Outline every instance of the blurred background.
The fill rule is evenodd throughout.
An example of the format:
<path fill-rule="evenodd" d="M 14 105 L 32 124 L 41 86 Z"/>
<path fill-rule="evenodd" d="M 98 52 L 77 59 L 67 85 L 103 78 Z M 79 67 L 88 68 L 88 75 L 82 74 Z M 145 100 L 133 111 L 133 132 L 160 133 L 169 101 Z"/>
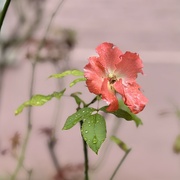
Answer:
<path fill-rule="evenodd" d="M 75 101 L 69 97 L 63 97 L 61 101 L 54 99 L 41 107 L 36 107 L 30 110 L 26 109 L 18 116 L 14 116 L 14 111 L 33 94 L 50 94 L 54 91 L 62 90 L 72 80 L 69 76 L 65 80 L 47 79 L 52 74 L 74 68 L 81 70 L 86 65 L 89 56 L 96 55 L 95 48 L 102 42 L 111 42 L 119 47 L 123 51 L 138 52 L 144 64 L 144 76 L 140 75 L 137 79 L 149 101 L 145 109 L 138 116 L 143 120 L 143 125 L 137 128 L 134 123 L 117 119 L 112 116 L 107 116 L 107 129 L 108 137 L 97 155 L 89 150 L 91 180 L 101 179 L 108 180 L 124 153 L 114 143 L 109 141 L 109 136 L 113 134 L 125 141 L 132 150 L 114 179 L 132 180 L 180 180 L 180 149 L 179 145 L 180 125 L 180 80 L 180 0 L 163 0 L 158 1 L 152 0 L 93 0 L 89 1 L 79 0 L 50 0 L 12 0 L 0 34 L 0 180 L 10 179 L 17 169 L 17 159 L 21 153 L 28 130 L 30 134 L 23 164 L 17 175 L 17 180 L 24 180 L 28 179 L 37 180 L 65 180 L 80 180 L 83 176 L 83 149 L 78 125 L 67 131 L 61 130 L 67 117 L 76 111 Z M 87 89 L 83 82 L 67 90 L 66 95 L 80 90 L 84 93 L 80 96 L 88 102 L 94 97 Z M 2 9 L 4 1 L 0 0 L 0 10 Z M 32 125 L 32 129 L 28 128 L 28 122 Z"/>

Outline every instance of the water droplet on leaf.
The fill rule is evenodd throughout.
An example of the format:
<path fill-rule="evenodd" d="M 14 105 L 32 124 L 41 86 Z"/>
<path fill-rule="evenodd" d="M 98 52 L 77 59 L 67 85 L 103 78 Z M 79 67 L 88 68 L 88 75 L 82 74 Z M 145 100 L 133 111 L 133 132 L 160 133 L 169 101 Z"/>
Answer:
<path fill-rule="evenodd" d="M 92 141 L 94 145 L 95 144 L 98 142 L 98 141 L 96 137 L 97 136 L 95 136 Z"/>

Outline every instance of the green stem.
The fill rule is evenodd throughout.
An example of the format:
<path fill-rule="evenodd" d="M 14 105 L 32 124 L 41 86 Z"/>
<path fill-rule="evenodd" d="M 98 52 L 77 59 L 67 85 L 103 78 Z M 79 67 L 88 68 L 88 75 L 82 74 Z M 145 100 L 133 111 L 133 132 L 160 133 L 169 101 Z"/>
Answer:
<path fill-rule="evenodd" d="M 85 105 L 85 107 L 87 107 L 94 103 L 98 100 L 99 97 L 97 95 L 91 102 Z"/>
<path fill-rule="evenodd" d="M 5 17 L 10 4 L 11 0 L 6 0 L 5 4 L 1 13 L 0 14 L 0 30 L 1 32 L 1 28 Z"/>
<path fill-rule="evenodd" d="M 31 132 L 32 128 L 31 115 L 32 117 L 32 109 L 33 108 L 29 107 L 28 112 L 28 119 L 27 130 L 24 142 L 22 148 L 22 150 L 20 156 L 18 160 L 17 166 L 16 166 L 15 170 L 10 179 L 12 180 L 16 180 L 16 178 L 20 170 L 23 166 L 25 158 L 25 155 L 27 147 Z M 36 64 L 32 64 L 32 72 L 31 77 L 30 88 L 30 92 L 29 94 L 30 98 L 31 98 L 33 94 L 35 74 L 35 70 Z"/>
<path fill-rule="evenodd" d="M 88 151 L 87 144 L 83 138 L 82 136 L 83 145 L 84 157 L 84 169 L 85 167 L 84 172 L 84 180 L 89 180 L 89 176 L 88 173 L 89 169 L 89 165 L 87 164 L 89 164 L 88 159 Z M 80 121 L 80 124 L 82 128 L 83 121 Z"/>
<path fill-rule="evenodd" d="M 131 149 L 128 149 L 121 160 L 120 161 L 118 165 L 112 175 L 110 179 L 110 180 L 114 180 L 113 179 L 115 176 L 117 172 L 123 163 L 129 153 L 130 153 Z"/>

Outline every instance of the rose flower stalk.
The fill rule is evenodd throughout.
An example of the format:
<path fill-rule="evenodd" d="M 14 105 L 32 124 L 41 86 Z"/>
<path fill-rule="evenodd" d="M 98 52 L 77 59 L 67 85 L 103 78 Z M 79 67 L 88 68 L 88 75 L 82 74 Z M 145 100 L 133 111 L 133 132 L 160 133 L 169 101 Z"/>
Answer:
<path fill-rule="evenodd" d="M 112 112 L 118 110 L 119 106 L 118 101 L 116 94 L 118 93 L 121 95 L 124 102 L 134 114 L 136 114 L 143 110 L 148 100 L 142 93 L 140 90 L 140 86 L 136 83 L 137 74 L 139 73 L 143 74 L 142 70 L 143 66 L 142 62 L 137 53 L 127 52 L 123 54 L 118 48 L 111 43 L 104 42 L 97 47 L 96 50 L 99 56 L 94 56 L 89 58 L 89 62 L 84 68 L 84 75 L 86 79 L 86 83 L 88 88 L 90 92 L 97 95 L 101 95 L 102 99 L 108 103 L 107 111 Z"/>

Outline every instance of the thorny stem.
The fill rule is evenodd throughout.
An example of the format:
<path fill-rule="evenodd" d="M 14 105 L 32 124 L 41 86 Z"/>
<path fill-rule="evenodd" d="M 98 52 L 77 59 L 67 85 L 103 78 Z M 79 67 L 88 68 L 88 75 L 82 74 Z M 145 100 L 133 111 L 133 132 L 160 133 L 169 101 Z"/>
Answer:
<path fill-rule="evenodd" d="M 88 151 L 87 144 L 83 138 L 82 136 L 83 145 L 84 155 L 84 169 L 85 167 L 84 172 L 84 177 L 85 175 L 84 180 L 89 180 L 88 169 L 89 171 L 89 167 L 88 163 L 89 165 L 88 158 Z M 80 127 L 82 127 L 83 121 L 80 121 Z"/>
<path fill-rule="evenodd" d="M 123 157 L 120 161 L 118 165 L 112 175 L 110 179 L 110 180 L 114 180 L 113 179 L 115 176 L 117 172 L 123 163 L 129 153 L 130 153 L 131 149 L 128 149 L 125 153 Z"/>
<path fill-rule="evenodd" d="M 5 17 L 10 4 L 11 0 L 6 0 L 5 4 L 1 13 L 0 14 L 0 30 L 1 32 L 2 25 L 4 21 L 4 19 Z"/>
<path fill-rule="evenodd" d="M 22 150 L 19 158 L 18 161 L 16 168 L 12 176 L 11 175 L 11 180 L 16 180 L 16 178 L 20 170 L 24 163 L 26 150 L 27 149 L 27 145 L 29 140 L 32 128 L 31 116 L 32 114 L 32 109 L 33 108 L 29 107 L 28 112 L 28 119 L 27 130 L 26 134 L 22 148 Z M 36 64 L 34 64 L 36 63 L 32 64 L 32 72 L 31 77 L 30 88 L 29 97 L 31 98 L 33 94 L 35 74 L 35 70 Z"/>

